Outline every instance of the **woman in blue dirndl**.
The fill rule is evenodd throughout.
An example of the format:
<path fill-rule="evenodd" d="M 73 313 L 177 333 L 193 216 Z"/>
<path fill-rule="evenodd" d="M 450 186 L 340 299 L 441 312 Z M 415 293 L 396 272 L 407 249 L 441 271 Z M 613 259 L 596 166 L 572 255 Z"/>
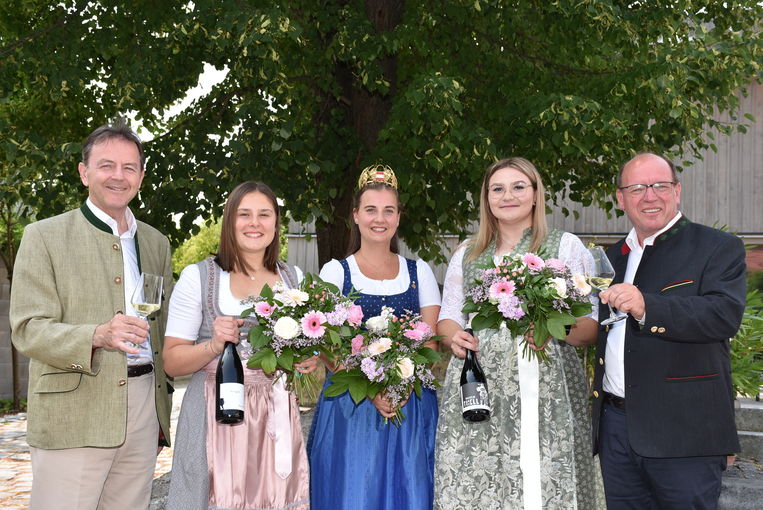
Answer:
<path fill-rule="evenodd" d="M 310 466 L 310 497 L 312 510 L 419 510 L 431 508 L 433 499 L 434 444 L 438 413 L 436 394 L 431 390 L 423 390 L 421 397 L 412 394 L 403 408 L 405 418 L 399 426 L 385 420 L 394 415 L 388 401 L 380 395 L 372 401 L 365 400 L 356 406 L 348 393 L 335 397 L 321 396 L 316 408 L 307 447 Z M 345 295 L 355 288 L 361 297 L 355 302 L 363 308 L 364 320 L 381 314 L 382 307 L 391 307 L 397 316 L 407 311 L 421 314 L 424 321 L 434 328 L 440 304 L 439 288 L 430 267 L 423 261 L 406 259 L 397 254 L 397 228 L 400 217 L 400 207 L 394 174 L 388 167 L 374 166 L 363 171 L 353 206 L 353 227 L 348 258 L 340 261 L 332 260 L 321 269 L 320 277 L 340 287 Z"/>

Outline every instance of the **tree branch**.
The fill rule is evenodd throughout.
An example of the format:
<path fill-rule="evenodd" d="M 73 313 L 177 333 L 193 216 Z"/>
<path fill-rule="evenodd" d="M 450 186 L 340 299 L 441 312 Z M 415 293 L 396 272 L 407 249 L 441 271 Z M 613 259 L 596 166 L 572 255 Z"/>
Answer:
<path fill-rule="evenodd" d="M 242 92 L 247 92 L 253 89 L 255 87 L 241 87 L 227 93 L 213 101 L 198 113 L 192 116 L 188 116 L 183 120 L 179 122 L 163 134 L 154 138 L 150 141 L 145 143 L 144 145 L 148 145 L 152 143 L 166 138 L 180 128 L 184 126 L 192 120 L 204 119 L 210 112 L 227 108 L 229 100 L 236 95 Z"/>

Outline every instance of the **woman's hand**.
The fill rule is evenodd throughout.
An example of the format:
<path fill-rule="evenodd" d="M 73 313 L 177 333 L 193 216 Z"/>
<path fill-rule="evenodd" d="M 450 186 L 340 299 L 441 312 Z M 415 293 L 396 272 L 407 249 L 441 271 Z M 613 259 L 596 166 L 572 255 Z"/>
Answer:
<path fill-rule="evenodd" d="M 525 333 L 524 337 L 526 342 L 530 349 L 537 351 L 541 351 L 545 350 L 545 349 L 552 337 L 548 336 L 541 346 L 537 346 L 535 343 L 534 334 L 534 328 L 532 325 L 529 330 Z"/>
<path fill-rule="evenodd" d="M 298 372 L 304 374 L 310 373 L 316 370 L 319 360 L 318 354 L 313 356 L 301 362 L 294 364 L 294 369 Z"/>
<path fill-rule="evenodd" d="M 394 418 L 397 415 L 390 401 L 383 392 L 379 392 L 371 401 L 378 411 L 381 416 L 388 419 Z M 401 404 L 401 408 L 405 405 L 410 397 L 410 393 L 409 397 L 404 400 Z"/>
<path fill-rule="evenodd" d="M 212 338 L 209 340 L 210 346 L 214 353 L 219 354 L 223 352 L 225 342 L 230 342 L 238 345 L 240 333 L 239 328 L 243 324 L 244 320 L 229 316 L 219 316 L 214 321 L 212 326 L 213 332 Z"/>
<path fill-rule="evenodd" d="M 474 351 L 478 351 L 479 339 L 463 330 L 459 330 L 452 335 L 450 342 L 450 346 L 453 353 L 456 357 L 463 359 L 466 355 L 466 349 Z"/>

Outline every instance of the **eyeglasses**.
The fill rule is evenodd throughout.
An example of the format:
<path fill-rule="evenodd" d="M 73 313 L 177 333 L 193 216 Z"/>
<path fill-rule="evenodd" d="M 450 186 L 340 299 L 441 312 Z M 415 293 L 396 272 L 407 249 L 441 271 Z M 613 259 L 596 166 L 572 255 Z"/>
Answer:
<path fill-rule="evenodd" d="M 671 192 L 676 182 L 672 181 L 663 181 L 659 182 L 656 182 L 652 184 L 634 184 L 632 185 L 619 187 L 618 189 L 626 193 L 630 196 L 634 197 L 643 196 L 646 192 L 647 188 L 652 188 L 652 189 L 656 195 L 665 195 Z"/>
<path fill-rule="evenodd" d="M 497 184 L 490 187 L 488 191 L 488 194 L 490 198 L 496 199 L 504 197 L 507 191 L 516 198 L 520 198 L 527 194 L 530 189 L 534 189 L 534 186 L 521 182 L 517 182 L 508 187 L 501 184 Z"/>

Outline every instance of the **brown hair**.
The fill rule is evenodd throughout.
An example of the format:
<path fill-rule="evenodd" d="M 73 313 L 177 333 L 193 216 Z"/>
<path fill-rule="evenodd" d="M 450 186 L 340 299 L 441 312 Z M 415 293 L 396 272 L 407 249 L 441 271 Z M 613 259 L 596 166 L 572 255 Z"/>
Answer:
<path fill-rule="evenodd" d="M 239 255 L 239 248 L 236 238 L 235 232 L 236 216 L 239 206 L 245 195 L 251 193 L 258 192 L 266 196 L 270 201 L 275 213 L 275 233 L 274 238 L 270 245 L 266 248 L 264 256 L 264 267 L 271 272 L 277 273 L 277 263 L 280 252 L 280 214 L 276 196 L 269 186 L 259 181 L 247 181 L 237 186 L 230 194 L 224 207 L 219 249 L 214 261 L 224 270 L 229 272 L 237 270 L 248 276 L 251 269 Z"/>
<path fill-rule="evenodd" d="M 394 193 L 397 202 L 398 212 L 402 213 L 402 205 L 400 201 L 398 190 L 390 185 L 380 182 L 374 182 L 365 185 L 354 194 L 352 205 L 352 212 L 358 211 L 362 196 L 367 190 L 388 190 Z M 361 239 L 359 228 L 356 223 L 351 222 L 351 229 L 348 243 L 347 256 L 352 255 L 360 249 Z M 399 252 L 398 243 L 398 235 L 397 230 L 390 240 L 390 248 L 391 252 L 396 254 Z"/>
<path fill-rule="evenodd" d="M 94 145 L 113 139 L 122 139 L 135 144 L 139 153 L 141 171 L 145 168 L 145 162 L 146 158 L 141 141 L 137 134 L 130 128 L 125 119 L 120 118 L 115 121 L 113 125 L 103 125 L 94 130 L 83 143 L 82 154 L 82 162 L 87 166 L 91 151 Z"/>
<path fill-rule="evenodd" d="M 533 234 L 529 251 L 536 251 L 546 238 L 548 231 L 545 208 L 545 190 L 539 173 L 534 165 L 529 161 L 520 157 L 510 157 L 494 163 L 487 168 L 484 176 L 480 196 L 480 217 L 478 233 L 465 244 L 472 247 L 466 259 L 467 263 L 477 258 L 498 235 L 498 221 L 490 210 L 488 198 L 488 188 L 490 179 L 496 171 L 506 168 L 511 168 L 520 171 L 529 179 L 534 191 L 534 203 L 532 217 Z"/>

